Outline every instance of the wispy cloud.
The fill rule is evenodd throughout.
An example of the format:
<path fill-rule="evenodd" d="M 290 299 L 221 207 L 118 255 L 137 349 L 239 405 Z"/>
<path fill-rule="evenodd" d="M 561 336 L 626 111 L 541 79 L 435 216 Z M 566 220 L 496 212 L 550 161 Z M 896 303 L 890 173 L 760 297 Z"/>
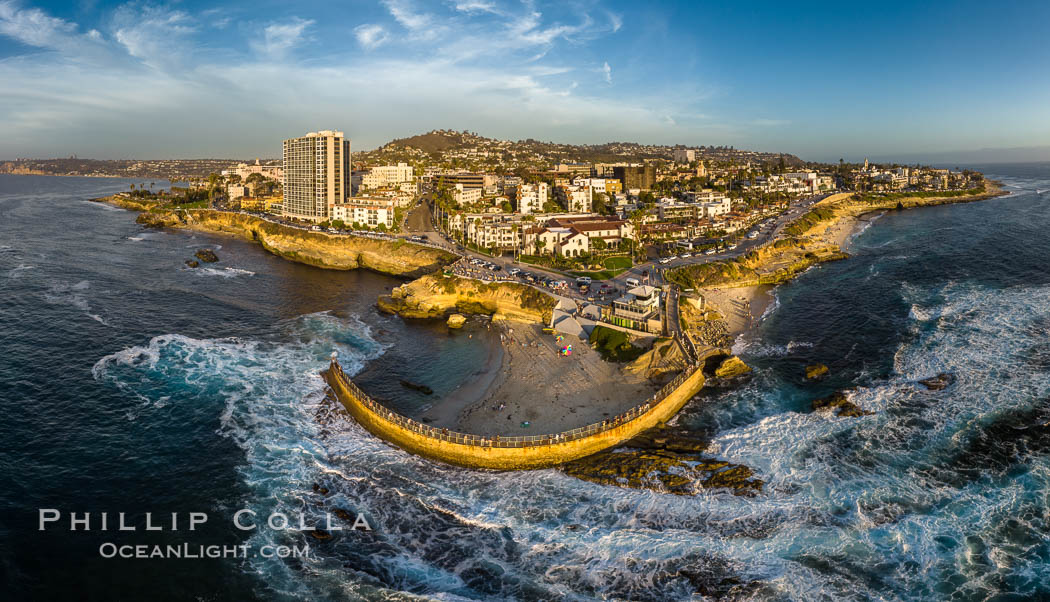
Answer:
<path fill-rule="evenodd" d="M 602 11 L 569 6 L 547 15 L 529 1 L 510 5 L 494 0 L 454 0 L 438 5 L 399 0 L 376 0 L 390 16 L 380 15 L 325 43 L 324 61 L 304 41 L 329 35 L 308 13 L 263 22 L 240 19 L 219 38 L 214 28 L 221 13 L 192 13 L 167 6 L 129 3 L 103 15 L 97 30 L 6 0 L 0 0 L 0 34 L 51 52 L 29 52 L 0 61 L 0 132 L 0 154 L 53 147 L 55 155 L 78 151 L 103 156 L 154 155 L 261 154 L 278 152 L 281 137 L 331 124 L 347 129 L 365 148 L 397 136 L 452 123 L 494 135 L 567 137 L 607 132 L 610 123 L 622 123 L 616 135 L 655 135 L 688 111 L 671 103 L 688 95 L 661 95 L 655 91 L 626 97 L 611 96 L 594 84 L 596 70 L 605 83 L 612 83 L 612 68 L 607 60 L 591 70 L 577 66 L 588 42 L 613 33 L 621 25 Z M 169 132 L 163 140 L 142 137 L 139 132 L 156 124 L 161 114 Z M 368 117 L 347 123 L 347 114 Z"/>
<path fill-rule="evenodd" d="M 476 12 L 499 14 L 495 4 L 491 2 L 487 2 L 479 0 L 468 0 L 466 1 L 458 2 L 454 5 L 457 11 L 469 13 L 478 13 Z"/>
<path fill-rule="evenodd" d="M 299 44 L 304 38 L 304 31 L 316 22 L 311 19 L 303 19 L 295 16 L 291 21 L 280 23 L 273 23 L 264 28 L 264 41 L 257 47 L 265 54 L 277 58 L 282 57 L 291 49 Z"/>
<path fill-rule="evenodd" d="M 1 1 L 0 6 L 0 34 L 13 38 L 25 44 L 42 48 L 57 48 L 62 46 L 64 42 L 77 28 L 76 24 L 52 17 L 37 8 L 25 9 L 20 8 L 12 1 Z"/>
<path fill-rule="evenodd" d="M 163 7 L 126 4 L 117 10 L 113 19 L 113 38 L 125 48 L 128 54 L 155 68 L 168 68 L 180 64 L 182 57 L 188 54 L 187 49 L 193 47 L 184 43 L 185 38 L 198 30 L 198 25 L 188 13 Z"/>
<path fill-rule="evenodd" d="M 432 21 L 432 17 L 423 13 L 417 12 L 414 5 L 407 0 L 383 0 L 383 3 L 396 21 L 406 28 L 412 31 L 419 31 L 431 25 Z"/>
<path fill-rule="evenodd" d="M 388 34 L 383 26 L 376 24 L 365 24 L 357 27 L 353 30 L 355 37 L 360 45 L 366 49 L 371 50 L 380 46 L 388 40 Z"/>

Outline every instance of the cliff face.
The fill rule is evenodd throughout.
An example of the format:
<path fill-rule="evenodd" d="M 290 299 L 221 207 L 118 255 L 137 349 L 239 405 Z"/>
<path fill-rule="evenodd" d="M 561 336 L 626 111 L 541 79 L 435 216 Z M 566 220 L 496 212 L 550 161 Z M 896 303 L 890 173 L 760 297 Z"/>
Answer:
<path fill-rule="evenodd" d="M 396 276 L 413 277 L 438 270 L 456 259 L 453 254 L 399 240 L 379 240 L 363 237 L 336 235 L 302 230 L 273 223 L 251 215 L 207 210 L 180 210 L 176 211 L 150 211 L 141 213 L 137 221 L 151 227 L 173 227 L 228 234 L 258 242 L 271 253 L 295 261 L 322 268 L 344 270 L 363 268 Z"/>
<path fill-rule="evenodd" d="M 157 203 L 150 200 L 128 198 L 115 195 L 108 197 L 89 199 L 94 202 L 100 202 L 112 205 L 133 211 L 148 211 L 156 207 Z"/>
<path fill-rule="evenodd" d="M 516 321 L 548 324 L 556 302 L 553 297 L 536 289 L 517 283 L 487 283 L 459 277 L 446 277 L 440 273 L 428 275 L 393 289 L 391 295 L 380 297 L 378 303 L 380 310 L 410 318 L 433 318 L 442 317 L 455 312 L 493 315 L 494 317 Z"/>
<path fill-rule="evenodd" d="M 781 239 L 772 244 L 760 247 L 737 259 L 700 264 L 680 268 L 671 273 L 669 278 L 686 288 L 698 288 L 716 286 L 739 286 L 776 285 L 789 280 L 801 272 L 818 263 L 847 258 L 847 254 L 840 251 L 837 246 L 819 242 L 796 239 Z"/>

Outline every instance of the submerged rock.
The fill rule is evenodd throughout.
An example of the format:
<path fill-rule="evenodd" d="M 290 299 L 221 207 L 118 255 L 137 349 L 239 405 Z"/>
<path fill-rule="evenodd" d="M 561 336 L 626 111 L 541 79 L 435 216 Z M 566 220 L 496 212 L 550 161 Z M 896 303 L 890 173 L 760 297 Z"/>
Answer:
<path fill-rule="evenodd" d="M 623 443 L 623 447 L 652 450 L 665 450 L 677 452 L 694 453 L 702 452 L 707 449 L 709 441 L 681 428 L 670 428 L 663 426 L 646 430 Z"/>
<path fill-rule="evenodd" d="M 191 268 L 196 268 L 200 265 L 198 261 L 196 260 L 187 260 L 184 264 Z"/>
<path fill-rule="evenodd" d="M 213 250 L 209 249 L 199 249 L 194 255 L 201 261 L 207 263 L 213 263 L 219 261 L 218 257 Z"/>
<path fill-rule="evenodd" d="M 738 356 L 730 356 L 722 362 L 720 366 L 714 372 L 715 377 L 723 379 L 730 379 L 738 377 L 751 372 L 751 368 L 744 363 Z"/>
<path fill-rule="evenodd" d="M 940 373 L 935 376 L 920 380 L 918 382 L 930 390 L 938 391 L 946 388 L 954 382 L 955 378 L 953 374 L 947 373 Z"/>
<path fill-rule="evenodd" d="M 818 363 L 811 365 L 805 367 L 805 378 L 808 380 L 815 380 L 823 377 L 830 371 L 826 365 Z"/>
<path fill-rule="evenodd" d="M 309 532 L 311 536 L 318 540 L 324 541 L 332 538 L 332 534 L 322 529 L 315 529 Z"/>
<path fill-rule="evenodd" d="M 456 313 L 449 316 L 447 320 L 447 326 L 450 328 L 461 328 L 465 324 L 466 320 L 466 316 Z"/>
<path fill-rule="evenodd" d="M 838 391 L 831 395 L 823 398 L 819 398 L 812 401 L 812 408 L 817 411 L 826 409 L 834 411 L 836 416 L 845 417 L 856 417 L 874 414 L 873 412 L 867 411 L 861 408 L 849 400 L 844 392 Z"/>
<path fill-rule="evenodd" d="M 405 380 L 401 380 L 400 383 L 403 387 L 423 393 L 425 395 L 430 395 L 434 392 L 431 388 L 425 385 L 415 383 Z"/>

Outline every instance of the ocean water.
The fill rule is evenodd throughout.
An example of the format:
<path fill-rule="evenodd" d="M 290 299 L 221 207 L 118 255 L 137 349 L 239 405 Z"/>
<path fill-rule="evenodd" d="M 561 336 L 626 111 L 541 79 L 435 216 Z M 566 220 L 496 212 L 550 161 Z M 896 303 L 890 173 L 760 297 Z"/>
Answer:
<path fill-rule="evenodd" d="M 745 499 L 719 490 L 686 497 L 601 486 L 573 479 L 555 470 L 513 473 L 471 471 L 432 464 L 380 443 L 330 406 L 317 373 L 334 349 L 370 390 L 409 413 L 430 402 L 397 382 L 404 377 L 446 393 L 469 377 L 490 351 L 491 335 L 480 322 L 452 335 L 439 323 L 408 323 L 376 313 L 374 297 L 398 281 L 374 274 L 324 271 L 279 260 L 247 242 L 183 232 L 143 231 L 130 214 L 83 200 L 127 187 L 130 181 L 0 175 L 0 483 L 0 576 L 11 599 L 156 599 L 401 600 L 418 596 L 448 600 L 623 599 L 859 600 L 1034 599 L 1050 596 L 1050 276 L 1050 251 L 1050 164 L 977 166 L 1015 192 L 997 200 L 882 214 L 850 242 L 853 258 L 813 269 L 777 291 L 777 302 L 755 333 L 735 343 L 756 374 L 738 389 L 703 391 L 676 421 L 711 438 L 713 455 L 752 467 L 767 484 L 761 495 Z M 37 530 L 37 508 L 82 512 L 209 513 L 209 522 L 198 531 L 122 532 Z M 123 560 L 99 558 L 101 543 L 310 545 L 306 558 Z M 318 518 L 337 508 L 364 515 L 374 531 L 339 532 L 324 542 L 299 531 L 237 531 L 230 518 L 240 508 Z M 872 416 L 839 418 L 809 411 L 811 400 L 842 388 Z M 193 271 L 181 263 L 202 246 L 217 249 L 221 262 Z M 820 361 L 832 369 L 825 382 L 804 383 L 803 366 Z M 947 371 L 955 381 L 943 391 L 929 391 L 915 381 Z"/>

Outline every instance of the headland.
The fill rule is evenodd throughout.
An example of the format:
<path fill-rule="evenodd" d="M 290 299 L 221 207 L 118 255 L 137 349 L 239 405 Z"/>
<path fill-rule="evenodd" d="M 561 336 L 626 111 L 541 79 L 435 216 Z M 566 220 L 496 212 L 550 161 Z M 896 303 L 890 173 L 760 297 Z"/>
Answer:
<path fill-rule="evenodd" d="M 136 221 L 146 227 L 185 229 L 234 236 L 259 243 L 265 250 L 285 259 L 321 268 L 340 270 L 365 269 L 402 278 L 414 278 L 437 271 L 456 260 L 457 256 L 447 252 L 401 239 L 381 239 L 342 234 L 338 235 L 292 227 L 246 213 L 205 209 L 174 209 L 158 207 L 156 203 L 118 196 L 93 199 L 140 213 Z"/>
<path fill-rule="evenodd" d="M 683 312 L 692 334 L 705 343 L 727 346 L 740 334 L 755 327 L 773 300 L 772 292 L 777 285 L 791 280 L 810 268 L 825 262 L 848 259 L 846 248 L 850 239 L 871 215 L 883 212 L 985 200 L 1010 194 L 996 182 L 985 179 L 983 187 L 961 191 L 906 193 L 841 193 L 832 195 L 817 203 L 807 212 L 792 222 L 770 241 L 737 258 L 676 268 L 668 274 L 668 279 L 693 292 L 698 301 L 695 312 L 683 303 Z"/>

